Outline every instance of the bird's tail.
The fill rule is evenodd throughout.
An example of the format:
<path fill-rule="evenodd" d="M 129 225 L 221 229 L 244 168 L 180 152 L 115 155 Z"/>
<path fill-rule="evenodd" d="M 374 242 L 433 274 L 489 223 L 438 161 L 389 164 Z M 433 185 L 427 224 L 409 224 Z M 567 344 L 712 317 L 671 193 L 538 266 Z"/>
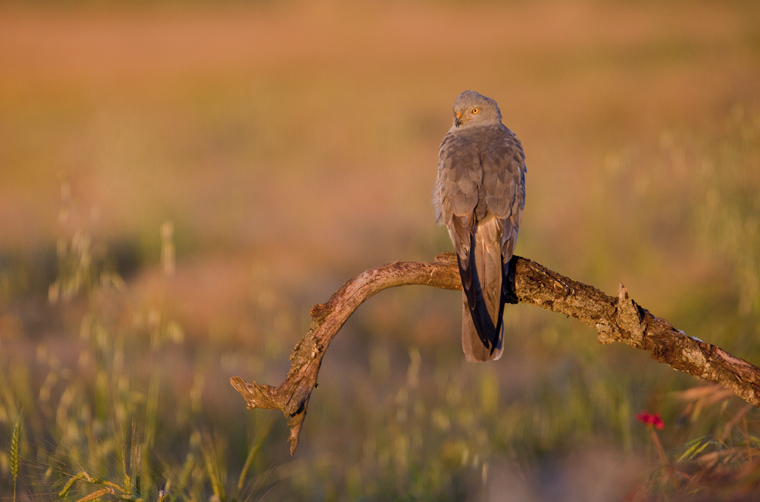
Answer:
<path fill-rule="evenodd" d="M 482 362 L 492 360 L 498 360 L 501 356 L 503 352 L 503 324 L 495 350 L 491 354 L 491 349 L 483 344 L 473 322 L 466 297 L 463 293 L 462 326 L 462 347 L 467 361 L 472 362 Z"/>
<path fill-rule="evenodd" d="M 502 283 L 505 269 L 502 259 L 499 221 L 493 216 L 478 223 L 471 252 L 470 266 L 474 266 L 475 272 L 472 286 L 477 294 L 471 295 L 479 302 L 474 312 L 470 310 L 466 293 L 463 293 L 463 308 L 462 345 L 467 361 L 484 361 L 500 359 L 503 351 L 503 324 L 500 319 L 503 312 Z M 473 316 L 489 316 L 492 323 L 486 323 L 492 332 L 485 335 L 495 342 L 487 346 L 479 334 L 473 321 Z M 495 328 L 499 333 L 492 333 Z M 481 312 L 484 308 L 488 312 Z"/>

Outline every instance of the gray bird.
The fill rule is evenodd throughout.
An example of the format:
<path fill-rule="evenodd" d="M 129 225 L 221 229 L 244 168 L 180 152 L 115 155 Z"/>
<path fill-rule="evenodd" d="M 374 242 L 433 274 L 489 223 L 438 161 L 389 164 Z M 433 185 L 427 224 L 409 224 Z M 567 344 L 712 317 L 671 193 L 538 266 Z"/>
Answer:
<path fill-rule="evenodd" d="M 520 142 L 512 131 L 503 125 L 500 109 L 495 101 L 469 89 L 458 96 L 454 105 L 454 124 L 443 139 L 439 149 L 438 173 L 433 198 L 438 224 L 445 224 L 456 251 L 463 288 L 463 310 L 462 345 L 467 361 L 484 361 L 499 359 L 503 351 L 503 310 L 506 302 L 516 303 L 516 298 L 509 294 L 507 276 L 521 222 L 525 199 L 525 156 Z"/>

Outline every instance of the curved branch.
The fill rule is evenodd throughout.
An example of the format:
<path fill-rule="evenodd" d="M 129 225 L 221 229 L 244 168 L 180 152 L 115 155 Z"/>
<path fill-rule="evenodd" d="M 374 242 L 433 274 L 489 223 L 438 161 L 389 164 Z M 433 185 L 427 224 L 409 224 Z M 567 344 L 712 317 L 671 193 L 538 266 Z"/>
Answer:
<path fill-rule="evenodd" d="M 760 407 L 760 368 L 733 356 L 716 346 L 687 335 L 664 319 L 658 318 L 629 298 L 626 288 L 621 283 L 617 297 L 611 297 L 591 286 L 572 280 L 527 259 L 514 256 L 510 265 L 514 275 L 514 289 L 519 301 L 569 316 L 597 329 L 599 342 L 606 344 L 618 341 L 639 349 L 650 351 L 654 359 L 700 379 L 720 384 L 751 404 Z M 308 332 L 295 346 L 290 356 L 291 366 L 285 381 L 279 387 L 245 382 L 239 377 L 230 378 L 231 384 L 245 399 L 248 409 L 257 408 L 279 409 L 289 418 L 291 454 L 295 451 L 311 394 L 316 385 L 322 359 L 331 341 L 348 318 L 361 303 L 385 288 L 408 285 L 424 285 L 453 290 L 462 289 L 455 254 L 445 253 L 436 257 L 434 262 L 396 262 L 368 270 L 347 282 L 324 304 L 314 305 L 311 310 L 312 321 Z"/>

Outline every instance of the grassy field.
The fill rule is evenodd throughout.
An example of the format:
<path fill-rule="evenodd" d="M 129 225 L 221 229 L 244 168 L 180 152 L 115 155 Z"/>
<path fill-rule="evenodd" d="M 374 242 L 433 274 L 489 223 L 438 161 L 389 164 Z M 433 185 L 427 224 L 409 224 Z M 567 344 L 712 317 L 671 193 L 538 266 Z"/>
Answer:
<path fill-rule="evenodd" d="M 466 364 L 460 348 L 460 293 L 411 287 L 384 292 L 360 308 L 329 348 L 295 457 L 288 456 L 287 425 L 280 412 L 249 410 L 228 382 L 231 375 L 277 386 L 287 373 L 289 351 L 308 328 L 310 305 L 326 301 L 343 282 L 370 267 L 397 260 L 428 260 L 452 247 L 445 229 L 435 226 L 431 202 L 439 142 L 450 125 L 453 99 L 468 87 L 495 98 L 528 154 L 527 204 L 516 253 L 612 294 L 621 281 L 640 304 L 684 331 L 758 365 L 760 357 L 760 3 L 737 1 L 630 2 L 621 0 L 498 2 L 417 1 L 408 2 L 290 1 L 284 2 L 0 2 L 0 500 L 365 500 L 554 501 L 751 500 L 760 487 L 760 412 L 743 402 L 625 346 L 599 346 L 594 330 L 525 304 L 506 309 L 506 355 L 494 364 Z M 648 427 L 634 418 L 642 409 L 662 415 L 664 430 Z"/>

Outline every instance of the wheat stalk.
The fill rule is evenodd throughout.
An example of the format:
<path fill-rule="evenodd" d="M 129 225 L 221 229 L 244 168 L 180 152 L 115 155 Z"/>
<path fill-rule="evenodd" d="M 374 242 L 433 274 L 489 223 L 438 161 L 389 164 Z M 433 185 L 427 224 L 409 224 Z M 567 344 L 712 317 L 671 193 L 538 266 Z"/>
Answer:
<path fill-rule="evenodd" d="M 11 445 L 11 459 L 10 457 L 11 472 L 13 477 L 14 487 L 13 501 L 16 502 L 16 484 L 19 467 L 19 445 L 21 420 L 19 415 L 16 420 L 14 426 Z"/>

